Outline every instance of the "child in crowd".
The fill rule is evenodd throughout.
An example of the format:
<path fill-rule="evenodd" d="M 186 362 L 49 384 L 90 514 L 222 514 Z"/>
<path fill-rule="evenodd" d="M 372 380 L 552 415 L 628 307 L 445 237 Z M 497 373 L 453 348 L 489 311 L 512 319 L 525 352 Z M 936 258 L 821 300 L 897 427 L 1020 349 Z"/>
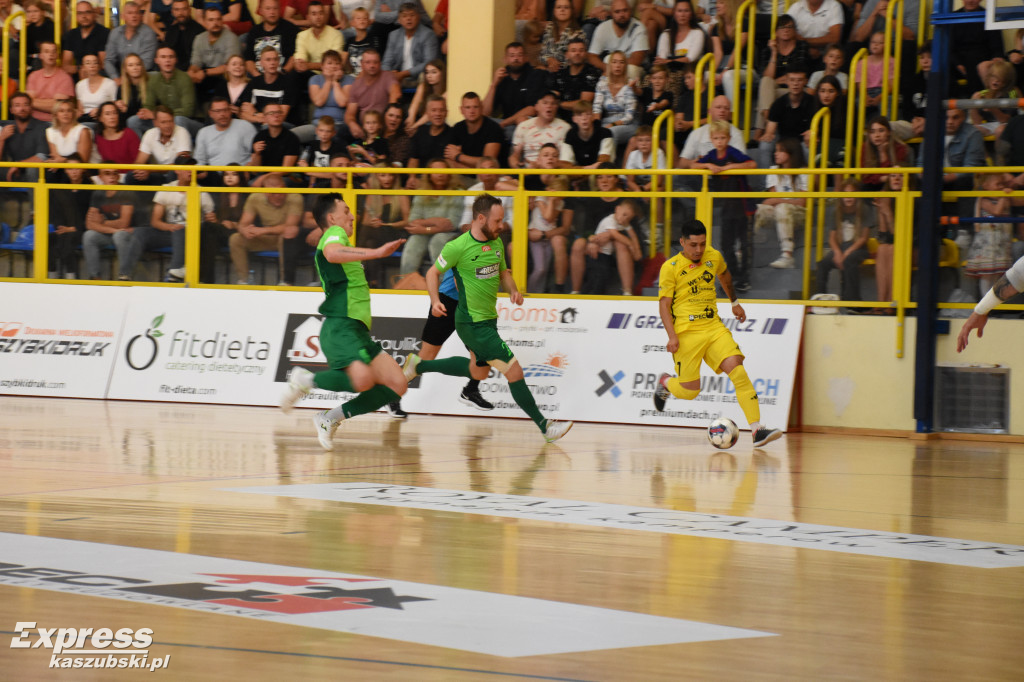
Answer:
<path fill-rule="evenodd" d="M 842 196 L 826 213 L 826 223 L 829 230 L 829 249 L 817 265 L 817 283 L 818 293 L 827 293 L 829 275 L 832 269 L 839 269 L 841 277 L 841 300 L 861 301 L 860 280 L 860 265 L 868 257 L 867 242 L 872 229 L 877 225 L 876 211 L 863 199 L 851 196 Z M 840 187 L 841 192 L 859 192 L 864 190 L 857 180 L 847 179 Z"/>
<path fill-rule="evenodd" d="M 794 238 L 796 227 L 805 222 L 807 199 L 779 196 L 765 199 L 756 209 L 755 220 L 755 232 L 767 227 L 774 221 L 780 245 L 780 256 L 769 265 L 774 268 L 788 269 L 795 268 L 794 253 Z M 775 164 L 772 168 L 785 169 L 804 168 L 806 164 L 801 142 L 794 138 L 783 138 L 776 146 L 774 153 Z M 781 193 L 802 192 L 808 191 L 808 175 L 772 174 L 766 178 L 766 191 Z"/>
<path fill-rule="evenodd" d="M 985 77 L 986 89 L 974 93 L 971 99 L 1012 99 L 1019 100 L 1022 96 L 1016 85 L 1016 71 L 1010 63 L 1002 61 L 992 62 Z M 969 109 L 970 122 L 986 137 L 993 135 L 999 136 L 1007 122 L 1020 111 L 1016 108 L 1010 108 L 1002 109 L 993 107 L 984 109 Z"/>
<path fill-rule="evenodd" d="M 649 85 L 638 91 L 638 102 L 641 115 L 641 125 L 653 126 L 654 122 L 661 113 L 672 106 L 672 94 L 668 89 L 668 70 L 666 66 L 660 64 L 652 67 L 649 77 Z"/>
<path fill-rule="evenodd" d="M 364 139 L 353 141 L 349 146 L 349 150 L 357 166 L 372 166 L 386 159 L 388 154 L 388 142 L 381 137 L 383 118 L 381 112 L 372 109 L 361 112 L 360 124 L 364 131 Z"/>
<path fill-rule="evenodd" d="M 568 255 L 566 234 L 567 229 L 561 226 L 561 215 L 565 202 L 563 198 L 550 196 L 530 197 L 530 215 L 528 235 L 532 267 L 528 280 L 527 293 L 545 293 L 552 258 L 556 261 L 556 273 L 560 273 L 563 281 L 555 283 L 557 292 L 563 291 L 565 275 L 568 269 Z M 569 184 L 567 177 L 558 175 L 545 175 L 546 180 L 545 187 L 547 191 L 568 192 Z"/>
<path fill-rule="evenodd" d="M 741 197 L 717 199 L 721 209 L 721 235 L 718 250 L 723 254 L 727 267 L 732 274 L 736 291 L 745 292 L 750 290 L 749 273 L 752 257 L 748 228 L 746 201 Z M 720 175 L 721 171 L 756 168 L 756 162 L 743 152 L 729 145 L 731 130 L 727 121 L 712 121 L 709 125 L 709 135 L 714 149 L 694 163 L 691 167 L 709 170 L 716 175 L 709 179 L 708 188 L 714 192 L 744 192 L 750 189 L 743 175 Z M 736 259 L 737 248 L 742 255 L 742 260 Z"/>
<path fill-rule="evenodd" d="M 842 48 L 836 44 L 830 44 L 826 49 L 823 55 L 823 61 L 824 69 L 813 73 L 810 77 L 805 91 L 812 96 L 816 93 L 817 86 L 823 77 L 828 76 L 832 76 L 838 79 L 842 87 L 842 94 L 845 95 L 848 89 L 848 75 L 841 71 L 844 61 L 844 53 Z"/>
<path fill-rule="evenodd" d="M 582 294 L 601 295 L 605 293 L 614 268 L 617 264 L 623 296 L 632 295 L 635 264 L 642 255 L 637 237 L 631 226 L 631 221 L 637 216 L 638 208 L 634 200 L 627 198 L 619 203 L 612 214 L 601 220 L 593 234 L 587 238 L 586 257 L 586 268 Z"/>
<path fill-rule="evenodd" d="M 866 66 L 866 75 L 865 79 L 867 96 L 866 103 L 868 117 L 876 113 L 881 101 L 884 68 L 888 60 L 888 81 L 890 92 L 893 84 L 895 60 L 891 55 L 887 61 L 884 55 L 885 33 L 877 30 L 869 39 L 868 54 L 865 60 Z M 858 88 L 864 67 L 858 66 L 852 77 L 853 87 Z"/>
<path fill-rule="evenodd" d="M 318 168 L 347 165 L 348 156 L 344 145 L 335 139 L 336 123 L 334 119 L 328 116 L 323 116 L 318 121 L 315 129 L 316 139 L 308 144 L 303 150 L 297 163 L 299 167 Z M 310 178 L 309 188 L 336 188 L 344 186 L 344 176 L 339 173 L 332 173 L 308 171 L 304 174 Z"/>
<path fill-rule="evenodd" d="M 979 280 L 979 295 L 984 295 L 1004 272 L 1012 265 L 1012 245 L 1013 231 L 1011 223 L 1005 223 L 994 221 L 975 224 L 973 238 L 967 253 L 967 260 L 964 273 Z M 997 196 L 1001 193 L 1012 192 L 1003 173 L 980 173 L 975 175 L 975 189 L 990 192 L 991 196 L 978 197 L 975 204 L 974 217 L 994 218 L 1010 216 L 1011 199 L 1007 196 Z"/>
<path fill-rule="evenodd" d="M 696 126 L 693 119 L 695 106 L 695 76 L 692 64 L 685 64 L 681 70 L 683 75 L 683 85 L 679 92 L 674 105 L 675 118 L 674 125 L 675 138 L 674 142 L 676 149 L 682 149 L 688 136 Z"/>

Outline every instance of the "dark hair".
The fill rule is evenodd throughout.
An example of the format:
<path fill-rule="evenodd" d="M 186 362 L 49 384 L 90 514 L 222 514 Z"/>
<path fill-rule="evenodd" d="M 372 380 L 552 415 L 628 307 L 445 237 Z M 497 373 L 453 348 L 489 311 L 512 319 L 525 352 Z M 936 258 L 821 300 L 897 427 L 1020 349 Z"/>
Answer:
<path fill-rule="evenodd" d="M 418 8 L 416 4 L 412 2 L 402 2 L 398 9 L 398 13 L 400 14 L 404 12 L 414 12 L 418 14 Z"/>
<path fill-rule="evenodd" d="M 77 151 L 65 156 L 65 163 L 82 163 L 81 157 Z M 85 171 L 87 169 L 77 169 Z"/>
<path fill-rule="evenodd" d="M 790 26 L 795 28 L 796 24 L 795 20 L 790 14 L 784 14 L 779 16 L 776 22 L 776 30 L 782 25 Z"/>
<path fill-rule="evenodd" d="M 794 73 L 800 73 L 805 76 L 809 76 L 809 69 L 805 62 L 796 62 L 793 64 L 788 66 L 786 70 L 786 75 Z"/>
<path fill-rule="evenodd" d="M 676 0 L 673 4 L 673 12 L 668 18 L 667 26 L 665 32 L 670 36 L 670 42 L 674 43 L 675 32 L 680 28 L 675 19 L 674 8 L 684 2 L 690 6 L 691 14 L 688 26 L 689 28 L 703 31 L 700 26 L 692 0 Z"/>
<path fill-rule="evenodd" d="M 497 198 L 484 192 L 473 201 L 471 211 L 473 221 L 479 214 L 489 218 L 492 208 L 497 205 L 501 205 L 501 201 Z"/>
<path fill-rule="evenodd" d="M 197 165 L 198 161 L 187 152 L 184 152 L 179 154 L 174 158 L 173 163 L 175 165 Z"/>
<path fill-rule="evenodd" d="M 932 40 L 925 40 L 920 46 L 917 51 L 917 55 L 927 54 L 931 55 L 932 51 Z"/>
<path fill-rule="evenodd" d="M 321 56 L 321 64 L 328 59 L 337 60 L 340 64 L 343 60 L 341 54 L 337 51 L 332 49 L 328 49 Z"/>
<path fill-rule="evenodd" d="M 516 41 L 508 43 L 505 47 L 505 51 L 514 48 L 525 49 L 524 43 Z"/>
<path fill-rule="evenodd" d="M 824 75 L 819 81 L 815 89 L 816 93 L 821 86 L 825 84 L 833 85 L 837 92 L 837 103 L 842 96 L 843 90 L 842 85 L 836 76 L 828 75 Z"/>
<path fill-rule="evenodd" d="M 211 98 L 210 102 L 210 106 L 220 103 L 226 103 L 230 105 L 230 100 L 227 96 L 218 95 Z"/>
<path fill-rule="evenodd" d="M 478 93 L 474 91 L 468 91 L 462 96 L 461 100 L 472 99 L 481 99 Z"/>
<path fill-rule="evenodd" d="M 115 110 L 119 115 L 120 113 L 115 102 L 111 101 L 105 101 L 98 108 L 96 117 L 100 120 L 104 108 L 108 106 L 114 107 Z M 121 132 L 126 127 L 122 117 L 118 115 L 116 124 L 113 129 L 117 132 Z M 101 129 L 100 132 L 102 132 L 103 126 L 102 122 L 100 122 Z"/>
<path fill-rule="evenodd" d="M 577 36 L 577 37 L 572 38 L 567 42 L 567 47 L 573 44 L 578 43 L 582 44 L 586 47 L 588 42 L 582 37 Z"/>
<path fill-rule="evenodd" d="M 777 147 L 789 155 L 792 168 L 802 168 L 806 166 L 806 162 L 801 141 L 797 138 L 787 137 L 779 140 Z"/>
<path fill-rule="evenodd" d="M 681 226 L 681 237 L 684 239 L 688 237 L 706 235 L 707 231 L 706 226 L 699 220 L 695 219 L 691 219 L 683 222 Z"/>
<path fill-rule="evenodd" d="M 338 201 L 344 201 L 340 193 L 335 192 L 333 193 L 321 194 L 317 195 L 314 203 L 312 212 L 316 223 L 321 229 L 326 230 L 331 227 L 328 223 L 328 214 L 332 212 L 335 206 Z"/>
<path fill-rule="evenodd" d="M 11 103 L 17 98 L 24 98 L 28 99 L 30 104 L 33 102 L 32 97 L 27 92 L 21 91 L 17 91 L 10 95 L 8 102 Z"/>
<path fill-rule="evenodd" d="M 542 145 L 538 151 L 548 148 L 552 148 L 556 150 L 556 152 L 559 151 L 559 146 L 556 144 L 551 142 L 547 142 Z"/>

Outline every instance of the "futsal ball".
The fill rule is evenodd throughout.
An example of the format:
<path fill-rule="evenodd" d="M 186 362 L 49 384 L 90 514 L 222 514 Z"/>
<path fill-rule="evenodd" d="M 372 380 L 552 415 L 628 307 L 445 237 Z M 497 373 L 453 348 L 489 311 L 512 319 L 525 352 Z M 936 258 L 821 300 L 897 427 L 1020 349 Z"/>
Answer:
<path fill-rule="evenodd" d="M 721 449 L 727 449 L 732 447 L 737 441 L 739 437 L 739 430 L 735 422 L 727 418 L 720 418 L 713 421 L 709 426 L 707 430 L 707 435 L 709 440 L 714 447 Z"/>

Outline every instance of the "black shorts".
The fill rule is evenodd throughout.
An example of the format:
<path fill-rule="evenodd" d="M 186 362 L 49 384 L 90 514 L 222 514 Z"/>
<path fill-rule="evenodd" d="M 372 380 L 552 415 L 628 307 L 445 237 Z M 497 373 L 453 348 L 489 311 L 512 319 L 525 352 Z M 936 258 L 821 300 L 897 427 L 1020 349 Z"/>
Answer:
<path fill-rule="evenodd" d="M 438 346 L 442 346 L 455 330 L 455 314 L 458 301 L 440 292 L 439 297 L 448 312 L 444 317 L 437 317 L 430 313 L 426 321 L 421 337 L 423 342 Z"/>

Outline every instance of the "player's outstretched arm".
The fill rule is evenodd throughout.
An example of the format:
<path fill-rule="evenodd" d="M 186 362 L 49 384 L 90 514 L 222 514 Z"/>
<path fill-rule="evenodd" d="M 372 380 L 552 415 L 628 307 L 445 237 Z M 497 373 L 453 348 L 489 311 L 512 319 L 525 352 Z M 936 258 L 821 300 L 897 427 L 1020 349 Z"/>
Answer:
<path fill-rule="evenodd" d="M 339 243 L 327 244 L 323 250 L 325 258 L 332 263 L 344 263 L 385 258 L 392 254 L 405 243 L 406 239 L 399 239 L 387 243 L 373 249 L 359 247 L 345 246 Z"/>
<path fill-rule="evenodd" d="M 961 329 L 957 339 L 957 353 L 961 352 L 968 344 L 971 331 L 976 329 L 978 338 L 982 338 L 984 328 L 988 320 L 988 314 L 995 307 L 1020 292 L 1009 282 L 1005 273 L 1000 278 L 977 305 L 972 313 Z"/>

